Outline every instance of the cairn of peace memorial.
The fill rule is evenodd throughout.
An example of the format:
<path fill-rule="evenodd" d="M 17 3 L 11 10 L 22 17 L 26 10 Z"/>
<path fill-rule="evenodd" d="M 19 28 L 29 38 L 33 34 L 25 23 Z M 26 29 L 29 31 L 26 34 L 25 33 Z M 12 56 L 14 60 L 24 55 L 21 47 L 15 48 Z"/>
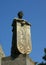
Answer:
<path fill-rule="evenodd" d="M 29 52 L 30 54 L 32 50 L 32 44 L 31 40 L 32 42 L 31 37 L 31 24 L 26 21 L 27 20 L 22 19 L 23 15 L 23 12 L 21 11 L 19 12 L 18 13 L 18 18 L 14 18 L 12 24 L 12 38 L 11 51 L 11 55 L 7 57 L 3 57 L 1 60 L 1 65 L 35 65 L 35 62 L 33 61 L 32 60 L 29 56 Z"/>

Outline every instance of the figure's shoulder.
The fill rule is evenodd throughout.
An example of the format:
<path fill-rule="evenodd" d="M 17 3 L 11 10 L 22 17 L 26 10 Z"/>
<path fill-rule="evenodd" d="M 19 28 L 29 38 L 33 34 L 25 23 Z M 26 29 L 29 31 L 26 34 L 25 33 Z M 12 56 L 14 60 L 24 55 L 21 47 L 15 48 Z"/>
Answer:
<path fill-rule="evenodd" d="M 14 22 L 18 22 L 26 24 L 31 26 L 31 23 L 27 22 L 27 20 L 18 18 L 14 18 L 13 21 Z"/>

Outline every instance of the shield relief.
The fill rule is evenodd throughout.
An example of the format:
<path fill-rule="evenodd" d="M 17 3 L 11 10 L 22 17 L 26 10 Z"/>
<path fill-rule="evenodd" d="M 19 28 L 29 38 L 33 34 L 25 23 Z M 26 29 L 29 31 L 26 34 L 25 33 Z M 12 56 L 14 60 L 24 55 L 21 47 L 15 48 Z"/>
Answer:
<path fill-rule="evenodd" d="M 23 54 L 29 54 L 30 53 L 32 49 L 31 40 L 31 32 L 30 25 L 24 24 L 23 26 L 21 23 L 17 22 L 17 47 L 20 53 L 21 52 Z"/>

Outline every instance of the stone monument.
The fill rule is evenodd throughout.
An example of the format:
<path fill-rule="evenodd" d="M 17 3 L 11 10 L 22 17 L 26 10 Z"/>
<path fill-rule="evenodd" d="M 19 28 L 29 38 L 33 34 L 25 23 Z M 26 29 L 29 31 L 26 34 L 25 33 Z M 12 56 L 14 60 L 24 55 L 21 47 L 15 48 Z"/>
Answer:
<path fill-rule="evenodd" d="M 35 65 L 35 61 L 34 63 L 29 57 L 29 53 L 30 53 L 32 49 L 31 40 L 31 31 L 30 33 L 31 28 L 31 24 L 27 22 L 27 21 L 22 19 L 23 15 L 23 12 L 21 10 L 18 14 L 18 18 L 13 19 L 12 28 L 13 26 L 12 32 L 13 34 L 12 39 L 12 43 L 11 52 L 11 56 L 3 58 L 2 59 L 2 65 Z"/>

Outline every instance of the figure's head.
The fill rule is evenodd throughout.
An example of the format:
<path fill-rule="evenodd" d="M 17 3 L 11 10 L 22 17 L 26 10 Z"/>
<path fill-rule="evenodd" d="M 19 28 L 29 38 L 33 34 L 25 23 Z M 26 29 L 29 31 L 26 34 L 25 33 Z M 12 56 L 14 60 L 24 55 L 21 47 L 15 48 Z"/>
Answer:
<path fill-rule="evenodd" d="M 23 12 L 21 11 L 19 12 L 18 13 L 18 18 L 22 19 L 23 15 Z"/>

